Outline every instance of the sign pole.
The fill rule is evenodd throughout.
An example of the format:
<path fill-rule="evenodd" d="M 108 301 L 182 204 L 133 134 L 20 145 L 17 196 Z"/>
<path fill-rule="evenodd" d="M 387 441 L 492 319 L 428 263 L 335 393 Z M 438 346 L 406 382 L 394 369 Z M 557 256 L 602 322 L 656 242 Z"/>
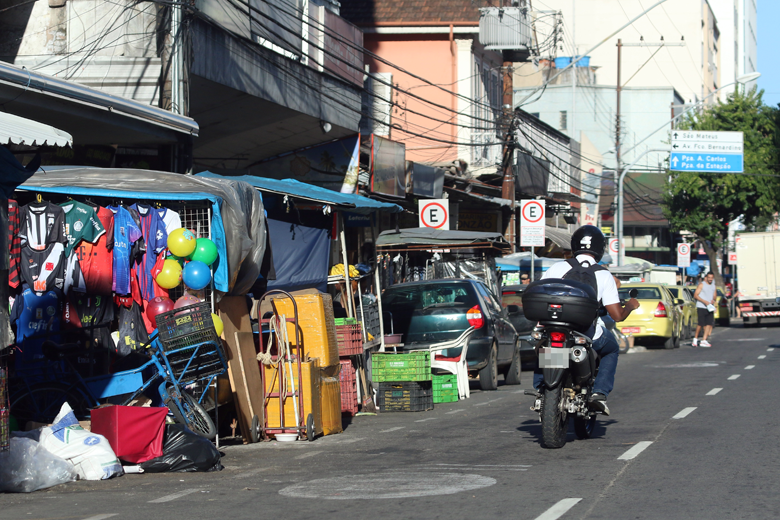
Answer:
<path fill-rule="evenodd" d="M 534 251 L 534 247 L 531 247 L 530 250 L 531 251 L 531 255 L 530 268 L 531 268 L 529 277 L 531 282 L 535 281 L 534 280 L 535 266 L 535 261 L 534 259 L 535 255 Z"/>
<path fill-rule="evenodd" d="M 521 226 L 520 247 L 530 247 L 531 255 L 531 271 L 529 275 L 529 280 L 534 281 L 535 276 L 535 247 L 544 247 L 545 243 L 545 207 L 544 202 L 532 199 L 521 200 Z"/>

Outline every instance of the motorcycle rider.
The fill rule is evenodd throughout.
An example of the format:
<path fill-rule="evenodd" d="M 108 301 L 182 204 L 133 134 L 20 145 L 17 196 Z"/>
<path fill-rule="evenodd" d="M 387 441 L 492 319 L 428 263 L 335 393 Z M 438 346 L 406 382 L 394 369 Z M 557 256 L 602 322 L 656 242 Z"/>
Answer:
<path fill-rule="evenodd" d="M 574 260 L 561 261 L 550 267 L 542 276 L 542 280 L 553 278 L 558 279 L 567 278 L 567 274 L 578 264 L 584 269 L 577 268 L 577 272 L 585 271 L 591 275 L 590 279 L 595 279 L 595 287 L 600 304 L 605 308 L 608 315 L 616 322 L 624 321 L 632 311 L 639 307 L 639 302 L 632 297 L 625 305 L 621 305 L 616 280 L 609 271 L 598 264 L 602 257 L 607 242 L 600 229 L 591 225 L 585 225 L 576 230 L 572 236 L 571 244 Z M 619 346 L 614 336 L 606 330 L 600 317 L 587 334 L 592 338 L 592 347 L 600 356 L 600 363 L 592 394 L 589 398 L 588 403 L 591 409 L 609 416 L 609 409 L 607 405 L 607 397 L 613 388 L 619 352 Z M 543 383 L 543 373 L 538 367 L 534 375 L 534 387 L 539 391 Z"/>

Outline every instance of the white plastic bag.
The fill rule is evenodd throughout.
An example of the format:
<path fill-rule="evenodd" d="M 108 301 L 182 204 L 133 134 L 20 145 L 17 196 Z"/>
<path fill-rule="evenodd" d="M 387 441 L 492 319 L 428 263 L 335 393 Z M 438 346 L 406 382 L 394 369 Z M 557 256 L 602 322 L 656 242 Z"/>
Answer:
<path fill-rule="evenodd" d="M 71 462 L 76 468 L 79 478 L 89 480 L 100 480 L 122 475 L 123 469 L 109 443 L 105 437 L 87 431 L 82 428 L 68 403 L 64 403 L 52 426 L 43 428 L 41 433 L 40 442 L 47 449 L 53 453 Z"/>
<path fill-rule="evenodd" d="M 0 492 L 20 492 L 27 493 L 76 480 L 77 474 L 75 467 L 69 462 L 49 452 L 39 443 L 27 438 L 14 438 L 10 440 L 10 450 L 0 453 Z"/>

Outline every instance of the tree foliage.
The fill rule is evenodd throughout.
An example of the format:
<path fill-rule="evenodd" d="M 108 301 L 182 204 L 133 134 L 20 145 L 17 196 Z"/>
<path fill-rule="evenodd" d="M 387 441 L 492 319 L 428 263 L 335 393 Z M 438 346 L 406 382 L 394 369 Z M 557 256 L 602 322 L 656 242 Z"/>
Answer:
<path fill-rule="evenodd" d="M 715 262 L 727 237 L 729 222 L 741 216 L 746 226 L 766 225 L 780 208 L 780 178 L 776 177 L 778 169 L 778 109 L 763 104 L 761 91 L 754 89 L 747 93 L 733 92 L 725 102 L 719 102 L 698 113 L 687 116 L 679 125 L 679 129 L 710 131 L 741 131 L 744 135 L 744 174 L 731 174 L 692 172 L 670 172 L 664 194 L 663 209 L 673 231 L 687 230 L 695 235 L 704 246 L 719 285 L 723 282 Z"/>

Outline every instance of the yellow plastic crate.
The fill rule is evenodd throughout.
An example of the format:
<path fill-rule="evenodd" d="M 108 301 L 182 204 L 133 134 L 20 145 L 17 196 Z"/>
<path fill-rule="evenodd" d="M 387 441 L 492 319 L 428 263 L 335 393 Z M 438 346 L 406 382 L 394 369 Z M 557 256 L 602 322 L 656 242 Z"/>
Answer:
<path fill-rule="evenodd" d="M 306 358 L 318 359 L 320 367 L 329 367 L 339 364 L 339 356 L 331 295 L 323 293 L 308 295 L 300 295 L 294 296 L 298 314 L 298 324 L 300 328 Z M 293 305 L 289 298 L 283 297 L 272 297 L 271 299 L 279 314 L 284 314 L 288 319 L 295 316 Z M 288 322 L 288 333 L 290 344 L 295 345 L 296 339 L 294 325 Z"/>

